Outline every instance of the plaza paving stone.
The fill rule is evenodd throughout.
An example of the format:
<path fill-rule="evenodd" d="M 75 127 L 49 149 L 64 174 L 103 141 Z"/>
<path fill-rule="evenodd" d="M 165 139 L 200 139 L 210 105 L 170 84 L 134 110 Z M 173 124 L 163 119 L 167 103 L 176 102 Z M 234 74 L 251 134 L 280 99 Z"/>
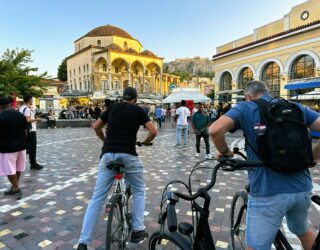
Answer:
<path fill-rule="evenodd" d="M 94 187 L 102 142 L 99 141 L 92 129 L 86 128 L 67 128 L 52 130 L 38 130 L 38 160 L 46 167 L 41 171 L 30 170 L 28 164 L 26 171 L 22 174 L 21 186 L 23 193 L 22 199 L 18 200 L 13 197 L 4 197 L 3 192 L 9 185 L 5 177 L 1 177 L 0 188 L 0 249 L 28 250 L 45 249 L 55 249 L 68 250 L 75 249 L 81 228 L 83 217 Z M 175 148 L 175 132 L 169 124 L 160 131 L 153 146 L 138 148 L 138 153 L 145 166 L 146 199 L 145 220 L 146 229 L 150 235 L 159 228 L 157 221 L 162 190 L 169 181 L 176 179 L 187 181 L 191 169 L 199 159 L 195 158 L 195 136 L 191 134 L 188 148 Z M 246 183 L 246 174 L 242 172 L 231 173 L 227 172 L 219 172 L 215 186 L 210 192 L 212 198 L 211 205 L 210 224 L 213 237 L 218 249 L 229 249 L 229 223 L 230 205 L 234 192 L 243 188 Z M 103 211 L 90 249 L 104 249 L 106 223 L 105 219 L 106 215 Z M 192 182 L 194 190 L 207 184 L 210 180 L 209 172 L 204 170 L 195 174 Z M 178 219 L 191 222 L 191 213 L 189 204 L 182 201 L 177 204 Z M 313 204 L 309 222 L 315 232 L 319 227 L 320 215 Z M 227 136 L 228 144 L 243 147 L 243 141 L 240 133 Z M 320 193 L 320 178 L 319 171 L 316 167 L 312 172 L 315 185 L 314 191 Z M 135 245 L 130 245 L 130 249 L 147 249 L 147 240 L 141 244 Z M 137 138 L 142 140 L 146 132 L 141 130 Z M 213 166 L 215 161 L 206 161 L 204 166 Z M 183 190 L 181 186 L 171 186 L 172 190 Z M 201 158 L 205 158 L 203 141 Z M 298 240 L 294 237 L 289 240 L 296 244 Z M 283 227 L 287 233 L 286 223 Z M 300 248 L 295 244 L 295 250 Z M 213 144 L 210 149 L 214 152 Z"/>

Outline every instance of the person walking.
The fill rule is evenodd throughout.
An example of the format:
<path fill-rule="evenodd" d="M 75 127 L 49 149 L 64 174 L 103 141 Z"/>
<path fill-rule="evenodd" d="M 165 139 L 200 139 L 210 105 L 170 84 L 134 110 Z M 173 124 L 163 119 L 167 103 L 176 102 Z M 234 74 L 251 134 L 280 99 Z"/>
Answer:
<path fill-rule="evenodd" d="M 184 140 L 184 147 L 187 147 L 188 141 L 188 124 L 190 116 L 190 111 L 186 106 L 186 101 L 184 100 L 181 101 L 181 105 L 176 111 L 176 119 L 177 123 L 176 128 L 176 147 L 182 147 L 181 140 L 181 136 L 183 132 Z"/>
<path fill-rule="evenodd" d="M 29 154 L 30 168 L 31 169 L 39 170 L 43 169 L 43 166 L 37 163 L 36 157 L 37 143 L 37 133 L 36 135 L 37 127 L 37 122 L 41 121 L 41 119 L 40 118 L 36 118 L 33 110 L 32 109 L 33 101 L 32 96 L 28 95 L 27 95 L 23 97 L 24 104 L 20 107 L 19 112 L 23 114 L 26 118 L 29 125 L 27 137 L 27 153 Z"/>
<path fill-rule="evenodd" d="M 170 111 L 171 116 L 170 120 L 171 118 L 171 124 L 173 128 L 175 126 L 175 122 L 176 108 L 174 107 L 172 107 Z"/>
<path fill-rule="evenodd" d="M 198 105 L 198 111 L 192 115 L 192 126 L 193 130 L 196 135 L 196 153 L 195 157 L 199 157 L 200 155 L 200 143 L 202 136 L 203 138 L 205 143 L 206 149 L 206 159 L 211 159 L 213 158 L 211 154 L 210 153 L 210 147 L 209 140 L 208 127 L 210 124 L 210 118 L 207 112 L 205 112 L 203 103 Z"/>
<path fill-rule="evenodd" d="M 302 169 L 287 173 L 275 170 L 276 165 L 257 167 L 248 171 L 250 187 L 250 196 L 248 202 L 246 230 L 246 241 L 247 249 L 270 249 L 278 231 L 281 226 L 283 218 L 286 217 L 288 228 L 292 233 L 297 235 L 305 249 L 311 249 L 316 237 L 308 225 L 308 212 L 311 202 L 312 181 L 309 170 L 305 166 L 309 164 L 312 147 L 311 141 L 301 141 L 301 145 L 305 145 L 303 149 L 304 155 L 300 155 L 296 141 L 303 137 L 307 138 L 308 129 L 320 132 L 320 119 L 319 114 L 299 104 L 287 103 L 283 100 L 272 100 L 266 84 L 258 81 L 248 82 L 244 90 L 246 101 L 237 104 L 210 126 L 209 132 L 218 151 L 218 157 L 227 156 L 232 157 L 233 153 L 226 142 L 225 135 L 229 131 L 234 132 L 241 128 L 246 136 L 246 149 L 248 160 L 259 160 L 262 154 L 259 149 L 275 150 L 276 153 L 268 158 L 268 162 L 276 159 L 281 164 L 297 161 L 304 165 Z M 292 141 L 282 141 L 282 146 L 287 148 L 282 150 L 277 149 L 279 144 L 276 140 L 266 141 L 267 145 L 259 147 L 265 132 L 267 136 L 284 137 L 276 134 L 283 126 L 282 119 L 291 126 L 292 131 L 283 131 L 282 134 L 289 133 Z M 272 105 L 278 105 L 277 114 L 283 116 L 283 118 L 273 119 L 268 115 L 266 120 L 265 112 L 271 112 L 271 109 L 260 109 L 260 104 L 263 103 L 270 107 L 270 100 Z M 320 156 L 320 143 L 318 142 L 313 151 L 313 161 L 318 163 Z M 267 126 L 271 121 L 278 122 L 280 119 L 281 126 Z M 304 122 L 288 118 L 293 115 L 301 118 Z M 297 147 L 292 150 L 287 150 L 288 147 Z M 262 111 L 264 116 L 260 116 Z"/>
<path fill-rule="evenodd" d="M 25 117 L 20 113 L 11 108 L 11 99 L 3 97 L 0 100 L 0 176 L 6 176 L 11 184 L 11 186 L 8 190 L 3 193 L 6 195 L 14 195 L 16 194 L 21 195 L 22 193 L 19 184 L 21 174 L 25 169 L 26 152 L 27 144 L 26 140 L 27 126 L 27 121 Z"/>
<path fill-rule="evenodd" d="M 162 127 L 162 108 L 160 106 L 156 106 L 158 107 L 155 109 L 155 117 L 156 117 L 159 128 L 160 130 Z"/>
<path fill-rule="evenodd" d="M 132 224 L 133 230 L 131 234 L 131 242 L 138 243 L 147 238 L 148 234 L 144 229 L 145 190 L 144 189 L 144 168 L 142 163 L 138 157 L 136 150 L 136 143 L 137 133 L 141 125 L 145 125 L 149 131 L 147 138 L 143 142 L 144 145 L 150 145 L 158 132 L 143 109 L 135 104 L 138 98 L 136 89 L 128 86 L 123 93 L 124 102 L 114 104 L 105 112 L 100 117 L 93 125 L 96 134 L 104 143 L 101 156 L 95 190 L 86 212 L 84 220 L 77 250 L 87 250 L 87 245 L 91 243 L 94 231 L 99 220 L 101 211 L 110 189 L 114 181 L 115 170 L 111 170 L 106 167 L 110 162 L 120 161 L 125 165 L 124 169 L 126 180 L 131 186 L 133 193 L 132 218 Z M 106 124 L 108 125 L 106 135 L 102 129 Z"/>

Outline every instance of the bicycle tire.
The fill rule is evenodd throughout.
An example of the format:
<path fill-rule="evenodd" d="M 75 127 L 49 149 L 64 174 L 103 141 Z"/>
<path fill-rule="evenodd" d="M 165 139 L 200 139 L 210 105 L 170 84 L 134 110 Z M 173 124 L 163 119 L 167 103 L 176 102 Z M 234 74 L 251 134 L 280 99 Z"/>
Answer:
<path fill-rule="evenodd" d="M 121 250 L 125 249 L 127 240 L 128 240 L 129 235 L 125 237 L 123 237 L 124 217 L 123 219 L 122 210 L 121 197 L 116 195 L 115 195 L 110 198 L 110 200 L 108 206 L 109 210 L 107 222 L 106 239 L 106 250 Z M 118 223 L 118 229 L 117 227 L 118 234 L 115 236 L 112 229 L 113 229 L 113 224 L 114 226 L 116 221 Z"/>
<path fill-rule="evenodd" d="M 149 240 L 149 250 L 160 250 L 158 249 L 165 250 L 191 250 L 191 246 L 187 242 L 186 238 L 177 233 L 171 233 L 164 231 L 162 235 L 162 239 L 165 240 L 164 245 L 160 245 L 160 247 L 157 247 L 157 243 L 161 234 L 161 232 L 159 231 L 155 231 L 151 236 Z M 168 242 L 172 243 L 171 247 L 170 249 L 170 244 L 168 247 Z M 168 248 L 163 248 L 163 247 L 167 247 Z"/>
<path fill-rule="evenodd" d="M 231 242 L 231 246 L 233 250 L 240 249 L 246 249 L 245 238 L 245 232 L 246 228 L 245 221 L 246 212 L 247 208 L 248 194 L 246 191 L 239 191 L 241 192 L 236 192 L 233 198 L 231 206 L 231 212 L 230 216 L 231 220 L 230 232 Z M 237 206 L 240 202 L 240 208 L 238 212 L 236 212 Z M 236 223 L 240 223 L 240 225 L 236 225 Z M 242 236 L 243 235 L 241 239 L 240 232 Z M 237 228 L 234 227 L 237 226 Z M 243 222 L 244 219 L 244 224 Z"/>

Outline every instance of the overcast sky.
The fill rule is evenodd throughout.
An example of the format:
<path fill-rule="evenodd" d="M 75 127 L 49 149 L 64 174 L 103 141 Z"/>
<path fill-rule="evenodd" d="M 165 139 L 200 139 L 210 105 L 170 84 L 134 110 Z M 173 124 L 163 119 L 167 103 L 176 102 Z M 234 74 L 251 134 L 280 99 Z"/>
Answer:
<path fill-rule="evenodd" d="M 19 0 L 3 0 L 1 4 L 0 27 L 0 49 L 1 55 L 5 49 L 24 48 L 34 50 L 33 57 L 34 65 L 38 67 L 40 72 L 48 71 L 49 75 L 55 77 L 57 73 L 57 68 L 63 59 L 74 52 L 73 42 L 95 27 L 108 24 L 120 27 L 126 31 L 141 42 L 145 49 L 150 50 L 169 61 L 176 59 L 174 58 L 201 56 L 210 58 L 215 52 L 215 47 L 252 33 L 253 29 L 272 21 L 282 18 L 294 5 L 304 2 L 303 0 L 206 0 L 120 0 L 29 0 L 25 1 Z"/>

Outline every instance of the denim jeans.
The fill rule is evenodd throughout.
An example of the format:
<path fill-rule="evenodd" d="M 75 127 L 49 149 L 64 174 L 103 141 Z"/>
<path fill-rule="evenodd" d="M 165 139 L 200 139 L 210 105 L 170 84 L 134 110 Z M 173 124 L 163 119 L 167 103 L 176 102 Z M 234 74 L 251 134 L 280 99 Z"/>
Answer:
<path fill-rule="evenodd" d="M 310 196 L 311 196 L 310 192 L 299 192 L 301 193 L 278 194 L 278 195 L 262 197 L 250 197 L 248 202 L 246 239 L 247 245 L 254 249 L 265 250 L 270 250 L 272 243 L 275 238 L 284 217 L 286 217 L 289 230 L 293 233 L 300 236 L 306 233 L 308 229 L 308 210 L 310 207 Z"/>
<path fill-rule="evenodd" d="M 83 223 L 82 229 L 79 241 L 79 243 L 90 244 L 92 237 L 101 214 L 102 208 L 106 200 L 109 191 L 114 181 L 115 171 L 109 170 L 106 166 L 111 161 L 121 161 L 125 166 L 124 171 L 126 180 L 130 185 L 133 192 L 132 218 L 133 230 L 144 230 L 144 224 L 145 192 L 144 188 L 143 165 L 139 158 L 136 156 L 123 153 L 105 153 L 100 160 L 98 174 L 96 184 L 92 198 L 87 208 Z"/>
<path fill-rule="evenodd" d="M 181 144 L 181 133 L 185 134 L 184 135 L 184 144 L 186 145 L 188 142 L 188 125 L 177 125 L 176 128 L 176 144 Z"/>

